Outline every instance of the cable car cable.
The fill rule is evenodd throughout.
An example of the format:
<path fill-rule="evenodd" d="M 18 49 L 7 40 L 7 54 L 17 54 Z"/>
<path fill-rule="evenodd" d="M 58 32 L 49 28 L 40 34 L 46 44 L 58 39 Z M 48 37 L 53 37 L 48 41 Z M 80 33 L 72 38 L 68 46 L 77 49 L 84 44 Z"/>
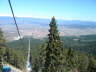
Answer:
<path fill-rule="evenodd" d="M 21 40 L 21 35 L 19 29 L 16 19 L 14 13 L 11 3 L 11 1 L 9 0 L 8 1 L 10 7 L 10 11 L 11 10 L 14 22 L 14 24 L 16 25 L 18 36 L 19 34 L 19 36 Z"/>

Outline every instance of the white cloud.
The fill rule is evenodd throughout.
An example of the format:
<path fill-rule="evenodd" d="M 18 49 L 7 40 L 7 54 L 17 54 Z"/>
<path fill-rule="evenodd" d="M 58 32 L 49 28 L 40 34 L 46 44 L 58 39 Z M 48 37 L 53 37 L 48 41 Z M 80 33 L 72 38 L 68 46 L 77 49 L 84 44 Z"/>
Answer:
<path fill-rule="evenodd" d="M 8 14 L 0 14 L 0 16 L 8 16 L 12 17 L 12 15 Z"/>

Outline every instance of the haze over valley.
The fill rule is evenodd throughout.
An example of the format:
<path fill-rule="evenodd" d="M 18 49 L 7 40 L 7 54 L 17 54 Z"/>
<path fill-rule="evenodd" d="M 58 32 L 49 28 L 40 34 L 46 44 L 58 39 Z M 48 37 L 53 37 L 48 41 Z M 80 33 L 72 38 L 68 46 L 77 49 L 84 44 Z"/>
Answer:
<path fill-rule="evenodd" d="M 47 36 L 49 27 L 50 19 L 39 18 L 23 17 L 16 17 L 17 22 L 20 30 L 20 32 L 22 35 L 23 36 L 31 36 L 31 35 L 35 38 L 43 38 Z M 69 20 L 57 19 L 57 21 L 59 32 L 61 36 L 72 36 L 87 35 L 96 34 L 96 22 L 88 21 L 73 20 Z M 0 27 L 3 29 L 4 33 L 5 36 L 7 40 L 15 40 L 19 39 L 17 35 L 16 27 L 15 27 L 12 17 L 4 16 L 0 16 Z"/>

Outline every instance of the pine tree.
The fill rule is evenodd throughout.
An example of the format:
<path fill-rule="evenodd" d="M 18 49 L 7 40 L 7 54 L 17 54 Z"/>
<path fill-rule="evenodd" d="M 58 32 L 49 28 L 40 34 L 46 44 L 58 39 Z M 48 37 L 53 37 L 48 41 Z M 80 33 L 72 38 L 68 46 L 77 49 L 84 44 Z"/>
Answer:
<path fill-rule="evenodd" d="M 3 33 L 0 27 L 0 71 L 2 68 L 2 63 L 3 51 L 4 43 L 3 45 L 4 39 Z"/>
<path fill-rule="evenodd" d="M 88 56 L 89 58 L 89 63 L 87 71 L 88 70 L 87 72 L 96 72 L 96 59 L 90 55 Z"/>
<path fill-rule="evenodd" d="M 12 60 L 12 50 L 8 48 L 5 49 L 4 59 L 5 61 L 11 64 L 12 63 L 11 58 Z"/>
<path fill-rule="evenodd" d="M 4 42 L 4 38 L 3 33 L 0 27 L 0 43 Z"/>
<path fill-rule="evenodd" d="M 62 60 L 62 54 L 63 48 L 61 47 L 63 47 L 61 42 L 60 39 L 59 34 L 57 28 L 56 21 L 54 17 L 53 17 L 49 25 L 50 27 L 48 36 L 48 40 L 46 48 L 46 54 L 44 67 L 43 72 L 61 72 Z"/>
<path fill-rule="evenodd" d="M 0 45 L 0 72 L 2 69 L 2 60 L 3 54 L 2 56 L 3 52 L 2 54 L 2 49 Z"/>
<path fill-rule="evenodd" d="M 40 67 L 39 66 L 39 62 L 37 58 L 36 58 L 34 63 L 33 64 L 33 71 L 35 72 L 39 72 Z"/>
<path fill-rule="evenodd" d="M 73 51 L 70 47 L 69 50 L 68 50 L 66 58 L 67 68 L 68 71 L 73 69 L 74 67 L 75 69 L 74 64 L 74 59 L 73 61 L 74 56 Z"/>

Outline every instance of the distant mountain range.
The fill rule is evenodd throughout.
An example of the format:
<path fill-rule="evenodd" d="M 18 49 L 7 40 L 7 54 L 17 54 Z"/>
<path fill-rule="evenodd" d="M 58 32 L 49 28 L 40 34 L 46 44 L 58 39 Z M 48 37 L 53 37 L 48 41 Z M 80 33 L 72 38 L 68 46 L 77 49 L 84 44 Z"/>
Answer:
<path fill-rule="evenodd" d="M 22 36 L 31 35 L 36 38 L 39 38 L 46 37 L 48 33 L 49 26 L 48 26 L 50 22 L 50 19 L 37 18 L 25 17 L 16 17 L 17 22 L 20 29 L 20 34 L 21 32 Z M 60 34 L 62 36 L 66 35 L 67 36 L 74 35 L 78 36 L 79 35 L 83 35 L 96 34 L 96 22 L 87 21 L 73 20 L 57 20 L 57 23 Z M 6 39 L 11 40 L 18 39 L 16 28 L 13 21 L 12 17 L 2 16 L 0 18 L 0 26 L 3 30 L 5 34 Z"/>

